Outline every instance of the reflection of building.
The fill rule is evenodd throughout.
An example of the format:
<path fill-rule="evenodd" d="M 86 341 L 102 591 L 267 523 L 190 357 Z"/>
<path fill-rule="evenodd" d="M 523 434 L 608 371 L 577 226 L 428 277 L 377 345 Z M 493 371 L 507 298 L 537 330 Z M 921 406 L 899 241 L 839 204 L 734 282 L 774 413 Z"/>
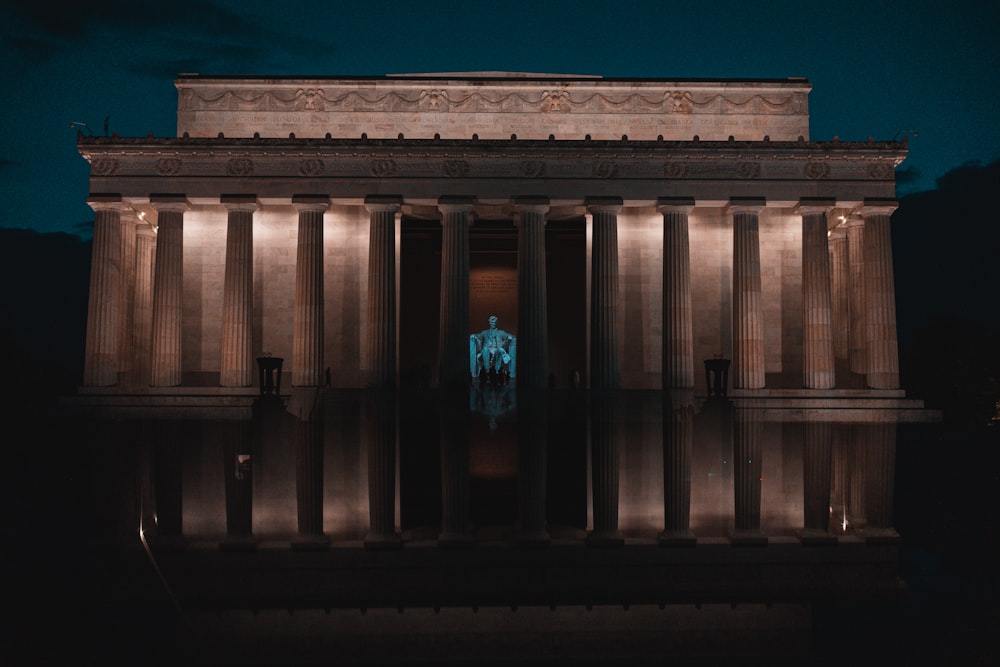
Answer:
<path fill-rule="evenodd" d="M 444 384 L 467 380 L 464 340 L 494 313 L 519 339 L 519 384 L 547 386 L 550 372 L 561 386 L 578 369 L 586 385 L 633 389 L 694 388 L 703 359 L 731 358 L 734 391 L 872 389 L 880 396 L 900 397 L 889 220 L 894 207 L 894 169 L 906 156 L 906 142 L 810 141 L 806 80 L 744 81 L 644 80 L 508 75 L 430 75 L 375 78 L 273 79 L 185 75 L 178 78 L 178 137 L 79 137 L 79 150 L 91 165 L 89 202 L 96 211 L 93 273 L 84 383 L 91 393 L 190 394 L 185 388 L 222 388 L 235 395 L 255 382 L 254 358 L 269 353 L 289 360 L 285 387 L 322 385 L 327 367 L 335 388 L 410 381 L 424 371 Z"/>
<path fill-rule="evenodd" d="M 186 76 L 179 77 L 178 138 L 79 137 L 79 151 L 91 163 L 94 253 L 83 387 L 69 402 L 92 414 L 165 421 L 137 474 L 122 475 L 124 490 L 156 508 L 157 529 L 148 531 L 186 605 L 205 608 L 399 608 L 596 605 L 791 604 L 897 590 L 892 520 L 896 423 L 935 418 L 900 389 L 889 224 L 894 202 L 894 168 L 905 157 L 906 143 L 809 141 L 806 80 L 726 81 L 631 80 L 533 75 L 432 75 L 296 80 Z M 517 340 L 517 383 L 465 393 L 470 384 L 470 338 L 494 313 Z M 86 429 L 98 443 L 142 443 L 125 419 Z M 700 382 L 704 361 L 724 360 L 730 386 L 713 393 Z M 273 394 L 255 386 L 258 359 L 284 360 Z M 365 550 L 403 550 L 396 559 L 367 558 Z M 503 549 L 453 551 L 500 543 Z M 122 507 L 150 511 L 131 498 Z"/>

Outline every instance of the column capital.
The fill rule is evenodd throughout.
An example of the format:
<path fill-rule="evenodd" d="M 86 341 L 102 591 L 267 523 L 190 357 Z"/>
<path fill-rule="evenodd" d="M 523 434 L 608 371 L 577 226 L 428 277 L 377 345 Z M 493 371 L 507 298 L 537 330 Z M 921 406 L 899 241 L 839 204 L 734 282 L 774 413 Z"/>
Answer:
<path fill-rule="evenodd" d="M 139 220 L 136 224 L 136 235 L 138 236 L 155 237 L 156 233 L 156 228 L 145 220 Z"/>
<path fill-rule="evenodd" d="M 865 198 L 861 206 L 854 211 L 864 217 L 878 214 L 891 215 L 898 207 L 898 202 L 894 199 L 870 198 Z"/>
<path fill-rule="evenodd" d="M 807 215 L 826 214 L 836 206 L 836 202 L 833 198 L 811 197 L 802 197 L 794 208 L 795 213 L 803 216 Z"/>
<path fill-rule="evenodd" d="M 759 214 L 766 206 L 766 199 L 762 197 L 730 197 L 729 202 L 726 206 L 726 212 L 734 215 L 744 213 Z"/>
<path fill-rule="evenodd" d="M 846 239 L 847 235 L 846 224 L 840 224 L 835 227 L 829 231 L 829 239 L 832 240 Z"/>
<path fill-rule="evenodd" d="M 259 203 L 255 194 L 224 194 L 220 196 L 220 203 L 229 211 L 240 211 L 253 212 L 259 207 Z"/>
<path fill-rule="evenodd" d="M 661 214 L 672 213 L 679 213 L 690 214 L 696 204 L 694 198 L 686 197 L 659 197 L 657 200 L 657 209 Z"/>
<path fill-rule="evenodd" d="M 87 198 L 86 202 L 94 211 L 103 210 L 124 210 L 126 206 L 120 195 L 105 193 L 103 194 L 92 194 Z"/>
<path fill-rule="evenodd" d="M 325 195 L 301 194 L 297 194 L 292 196 L 292 203 L 298 212 L 325 212 L 330 206 L 330 198 Z"/>
<path fill-rule="evenodd" d="M 150 195 L 150 203 L 157 212 L 170 211 L 179 212 L 183 213 L 190 209 L 190 204 L 185 194 L 165 193 L 156 193 Z"/>
<path fill-rule="evenodd" d="M 842 225 L 842 226 L 846 228 L 857 227 L 864 227 L 864 220 L 862 216 L 856 213 L 852 213 L 851 215 L 846 216 L 846 218 Z"/>
<path fill-rule="evenodd" d="M 440 196 L 438 202 L 438 208 L 443 214 L 452 213 L 472 213 L 476 200 L 475 196 L 453 195 Z"/>
<path fill-rule="evenodd" d="M 400 195 L 366 195 L 364 202 L 366 209 L 370 212 L 388 212 L 395 213 L 399 211 L 403 202 L 403 197 Z"/>
<path fill-rule="evenodd" d="M 619 213 L 623 207 L 623 198 L 615 196 L 594 196 L 585 198 L 585 204 L 588 212 L 592 214 L 601 213 Z"/>

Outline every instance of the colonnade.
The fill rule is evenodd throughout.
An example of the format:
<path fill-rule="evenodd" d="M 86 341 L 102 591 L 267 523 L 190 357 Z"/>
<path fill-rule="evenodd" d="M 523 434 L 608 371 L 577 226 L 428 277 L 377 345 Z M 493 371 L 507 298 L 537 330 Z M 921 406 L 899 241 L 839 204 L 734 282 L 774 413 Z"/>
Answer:
<path fill-rule="evenodd" d="M 170 387 L 182 384 L 183 217 L 191 206 L 183 195 L 152 195 L 149 200 L 159 215 L 156 235 L 119 196 L 92 196 L 87 201 L 96 211 L 84 380 L 84 386 Z M 802 294 L 803 388 L 832 390 L 836 385 L 836 359 L 841 358 L 874 389 L 896 389 L 900 385 L 889 221 L 895 201 L 867 200 L 840 226 L 828 233 L 828 217 L 835 204 L 833 199 L 802 198 L 794 210 L 802 219 Z M 759 216 L 768 203 L 762 198 L 732 197 L 726 209 L 733 222 L 732 347 L 734 388 L 748 390 L 765 389 L 765 343 L 763 329 Z M 220 385 L 245 388 L 253 383 L 253 216 L 259 205 L 254 195 L 220 196 L 228 215 L 221 335 Z M 616 390 L 620 384 L 618 225 L 623 199 L 604 196 L 584 200 L 592 225 L 590 281 L 589 386 L 596 390 Z M 663 388 L 690 389 L 695 384 L 689 219 L 695 200 L 666 196 L 656 202 L 663 219 Z M 476 198 L 451 196 L 438 199 L 442 228 L 442 258 L 437 385 L 443 388 L 468 386 L 469 234 Z M 548 378 L 545 227 L 550 201 L 543 196 L 513 199 L 518 236 L 518 387 L 545 388 Z M 298 214 L 292 369 L 292 386 L 321 386 L 325 379 L 323 353 L 323 217 L 332 200 L 324 195 L 295 195 L 291 201 Z M 364 200 L 370 215 L 367 333 L 365 359 L 370 387 L 392 387 L 396 377 L 396 266 L 394 228 L 403 203 L 402 197 L 379 195 Z"/>

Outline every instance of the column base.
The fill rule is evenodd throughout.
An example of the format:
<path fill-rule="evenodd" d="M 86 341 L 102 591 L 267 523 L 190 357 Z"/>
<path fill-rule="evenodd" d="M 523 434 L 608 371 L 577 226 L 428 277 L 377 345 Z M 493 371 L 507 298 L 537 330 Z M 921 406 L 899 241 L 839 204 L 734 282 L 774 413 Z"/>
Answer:
<path fill-rule="evenodd" d="M 151 549 L 155 549 L 158 551 L 183 551 L 188 545 L 188 540 L 181 535 L 147 535 L 145 538 Z"/>
<path fill-rule="evenodd" d="M 859 535 L 864 539 L 866 544 L 874 545 L 877 544 L 898 544 L 901 539 L 899 533 L 893 528 L 865 528 L 858 531 Z"/>
<path fill-rule="evenodd" d="M 548 547 L 551 543 L 551 538 L 546 530 L 520 533 L 515 536 L 513 541 L 515 546 L 523 548 L 543 548 Z"/>
<path fill-rule="evenodd" d="M 658 539 L 659 546 L 664 547 L 692 547 L 696 546 L 697 539 L 691 530 L 679 530 L 677 531 L 664 531 L 659 534 Z"/>

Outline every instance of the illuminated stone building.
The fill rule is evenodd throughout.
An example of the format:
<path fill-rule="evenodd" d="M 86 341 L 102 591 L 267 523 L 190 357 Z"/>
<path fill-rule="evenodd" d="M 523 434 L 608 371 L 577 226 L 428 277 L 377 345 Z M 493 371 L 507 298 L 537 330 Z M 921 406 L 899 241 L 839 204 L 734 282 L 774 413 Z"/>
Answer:
<path fill-rule="evenodd" d="M 279 78 L 179 75 L 176 137 L 78 137 L 79 152 L 88 162 L 95 229 L 84 379 L 74 405 L 92 414 L 167 422 L 159 447 L 177 476 L 147 491 L 161 542 L 209 540 L 233 548 L 276 539 L 294 549 L 329 549 L 331 541 L 377 548 L 436 539 L 444 547 L 492 540 L 468 526 L 511 525 L 514 543 L 606 546 L 661 545 L 654 553 L 618 550 L 638 578 L 606 573 L 574 550 L 564 577 L 541 593 L 522 579 L 503 592 L 485 582 L 497 572 L 487 555 L 472 565 L 463 587 L 450 586 L 445 563 L 426 580 L 374 595 L 391 606 L 546 602 L 546 595 L 575 602 L 797 601 L 836 590 L 893 589 L 892 477 L 897 423 L 934 418 L 900 388 L 890 227 L 895 201 L 894 171 L 907 155 L 905 141 L 814 141 L 809 137 L 809 83 L 806 79 L 732 80 L 634 79 L 502 73 L 446 73 L 377 77 Z M 469 335 L 485 329 L 490 314 L 517 340 L 516 369 L 504 387 L 483 387 L 470 371 Z M 170 443 L 180 437 L 227 449 L 215 483 L 189 470 Z M 283 458 L 257 420 L 263 396 L 296 417 L 285 436 L 297 453 Z M 304 593 L 291 605 L 362 606 L 370 590 L 359 586 L 325 598 Z M 476 488 L 498 489 L 509 516 L 478 496 Z M 525 555 L 510 567 L 530 579 L 538 563 Z M 698 579 L 711 549 L 712 581 Z M 727 366 L 717 391 L 707 372 Z M 198 436 L 176 435 L 198 422 Z M 815 543 L 840 548 L 808 552 Z"/>

